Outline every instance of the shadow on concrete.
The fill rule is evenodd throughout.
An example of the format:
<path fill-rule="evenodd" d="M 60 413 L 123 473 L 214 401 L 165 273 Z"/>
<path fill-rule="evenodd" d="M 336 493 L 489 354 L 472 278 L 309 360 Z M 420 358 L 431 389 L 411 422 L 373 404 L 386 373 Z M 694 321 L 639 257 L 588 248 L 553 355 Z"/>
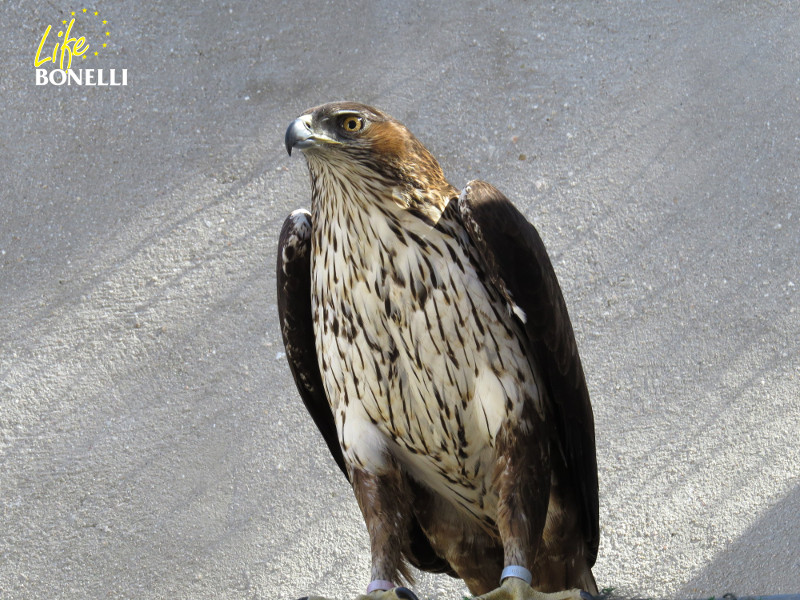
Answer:
<path fill-rule="evenodd" d="M 679 597 L 700 597 L 731 592 L 740 596 L 744 594 L 800 594 L 800 525 L 796 519 L 800 511 L 800 485 L 796 485 L 794 489 L 756 522 L 739 538 L 719 553 L 711 563 L 689 581 L 679 592 Z"/>

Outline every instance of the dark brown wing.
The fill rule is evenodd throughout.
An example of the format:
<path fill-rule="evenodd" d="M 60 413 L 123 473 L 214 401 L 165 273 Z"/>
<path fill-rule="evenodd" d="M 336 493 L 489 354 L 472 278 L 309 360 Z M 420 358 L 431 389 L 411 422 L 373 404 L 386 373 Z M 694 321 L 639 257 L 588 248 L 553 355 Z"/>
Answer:
<path fill-rule="evenodd" d="M 348 476 L 332 413 L 324 389 L 316 353 L 311 304 L 311 216 L 308 211 L 296 210 L 285 220 L 279 239 L 277 258 L 277 297 L 280 326 L 289 366 L 305 406 L 323 437 L 335 461 L 344 474 Z"/>
<path fill-rule="evenodd" d="M 289 366 L 305 406 L 322 435 L 336 463 L 349 480 L 348 473 L 339 441 L 334 418 L 324 389 L 316 353 L 311 302 L 311 216 L 308 211 L 296 210 L 286 220 L 280 233 L 277 256 L 277 295 L 279 320 Z M 409 560 L 417 568 L 436 573 L 455 574 L 448 562 L 435 553 L 416 519 L 412 517 L 409 535 L 411 554 Z"/>
<path fill-rule="evenodd" d="M 594 421 L 584 374 L 566 305 L 553 268 L 538 232 L 502 193 L 488 183 L 472 180 L 459 197 L 459 209 L 463 223 L 485 262 L 491 280 L 523 320 L 527 334 L 553 404 L 561 451 L 571 478 L 571 486 L 583 509 L 582 526 L 589 555 L 589 567 L 595 563 L 599 541 L 599 510 Z"/>

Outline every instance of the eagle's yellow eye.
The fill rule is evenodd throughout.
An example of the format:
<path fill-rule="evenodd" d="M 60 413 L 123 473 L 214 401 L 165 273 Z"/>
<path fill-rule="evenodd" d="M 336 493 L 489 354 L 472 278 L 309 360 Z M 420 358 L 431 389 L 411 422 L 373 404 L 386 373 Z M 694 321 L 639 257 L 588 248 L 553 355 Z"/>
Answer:
<path fill-rule="evenodd" d="M 351 115 L 347 115 L 341 120 L 340 125 L 343 130 L 347 132 L 358 132 L 363 128 L 364 124 L 364 120 L 359 117 Z"/>

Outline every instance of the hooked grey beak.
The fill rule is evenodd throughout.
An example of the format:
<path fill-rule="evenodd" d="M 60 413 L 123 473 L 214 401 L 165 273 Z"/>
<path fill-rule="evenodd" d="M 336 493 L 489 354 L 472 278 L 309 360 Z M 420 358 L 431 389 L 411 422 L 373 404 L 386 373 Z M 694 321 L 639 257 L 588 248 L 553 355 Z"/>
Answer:
<path fill-rule="evenodd" d="M 330 137 L 325 132 L 313 131 L 311 126 L 312 120 L 312 115 L 306 114 L 294 120 L 287 129 L 285 136 L 285 143 L 287 151 L 291 156 L 292 149 L 297 148 L 304 150 L 312 147 L 325 146 L 338 146 L 342 143 Z"/>
<path fill-rule="evenodd" d="M 299 117 L 292 122 L 287 129 L 285 136 L 285 143 L 288 154 L 291 155 L 292 149 L 296 147 L 302 149 L 310 146 L 314 144 L 314 136 L 310 130 L 307 118 Z"/>

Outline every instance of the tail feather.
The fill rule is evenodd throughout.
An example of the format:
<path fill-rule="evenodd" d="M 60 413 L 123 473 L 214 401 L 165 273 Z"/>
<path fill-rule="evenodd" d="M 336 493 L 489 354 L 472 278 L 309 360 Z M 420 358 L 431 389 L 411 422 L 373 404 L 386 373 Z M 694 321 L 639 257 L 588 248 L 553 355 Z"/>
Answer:
<path fill-rule="evenodd" d="M 575 576 L 572 580 L 577 582 L 577 587 L 595 596 L 599 596 L 599 591 L 594 577 L 590 567 L 584 564 L 578 569 L 576 569 Z"/>
<path fill-rule="evenodd" d="M 594 596 L 599 596 L 599 591 L 591 569 L 585 561 L 577 558 L 574 562 L 561 560 L 549 562 L 546 569 L 541 566 L 534 574 L 532 585 L 536 590 L 547 593 L 553 593 L 578 588 Z"/>

